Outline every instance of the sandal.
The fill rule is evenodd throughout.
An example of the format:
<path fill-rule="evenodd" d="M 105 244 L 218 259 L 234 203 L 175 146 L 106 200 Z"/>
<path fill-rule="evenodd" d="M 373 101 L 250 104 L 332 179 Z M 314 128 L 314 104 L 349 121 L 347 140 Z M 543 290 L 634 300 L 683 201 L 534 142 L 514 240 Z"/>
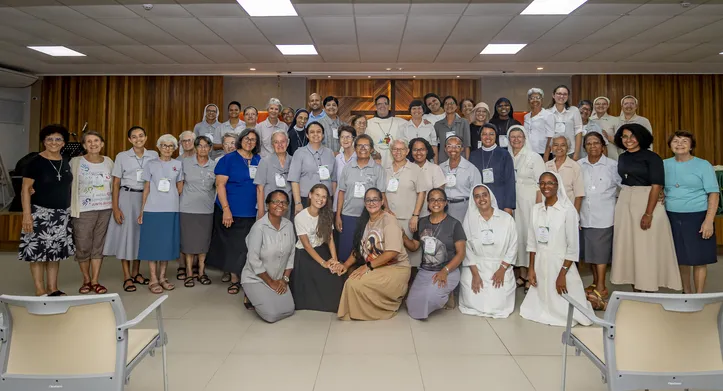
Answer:
<path fill-rule="evenodd" d="M 199 277 L 198 276 L 198 281 L 203 285 L 210 285 L 212 282 L 209 277 L 205 274 L 204 274 Z"/>
<path fill-rule="evenodd" d="M 244 295 L 244 298 L 243 303 L 246 309 L 249 310 L 253 310 L 254 308 L 253 304 L 250 301 L 246 295 Z"/>
<path fill-rule="evenodd" d="M 240 291 L 241 286 L 239 282 L 234 282 L 236 283 L 231 283 L 227 289 L 227 293 L 234 295 L 238 294 Z"/>
<path fill-rule="evenodd" d="M 597 287 L 596 284 L 592 283 L 592 284 L 585 288 L 585 292 L 588 293 L 592 293 L 596 288 Z"/>
<path fill-rule="evenodd" d="M 185 280 L 187 277 L 187 272 L 185 267 L 179 267 L 177 270 L 177 274 L 176 276 L 177 280 Z"/>
<path fill-rule="evenodd" d="M 100 284 L 94 284 L 90 286 L 96 294 L 103 294 L 107 293 L 108 289 Z"/>
<path fill-rule="evenodd" d="M 152 283 L 149 285 L 149 289 L 152 293 L 157 294 L 161 294 L 163 291 L 163 289 L 159 283 Z"/>
<path fill-rule="evenodd" d="M 518 277 L 516 280 L 516 284 L 517 288 L 520 288 L 525 287 L 528 281 L 528 280 L 522 277 Z"/>
<path fill-rule="evenodd" d="M 169 291 L 175 289 L 175 286 L 168 281 L 168 279 L 165 279 L 164 277 L 164 279 L 160 281 L 160 284 L 163 289 Z"/>
<path fill-rule="evenodd" d="M 57 290 L 47 295 L 50 297 L 66 296 L 66 293 L 59 290 Z"/>
<path fill-rule="evenodd" d="M 147 285 L 150 283 L 150 279 L 146 278 L 140 273 L 138 273 L 133 277 L 134 283 L 140 284 L 143 285 Z M 140 276 L 140 281 L 138 281 L 138 279 Z"/>
<path fill-rule="evenodd" d="M 131 279 L 129 278 L 123 282 L 123 288 L 125 292 L 135 292 L 137 289 L 134 283 L 133 279 Z"/>
<path fill-rule="evenodd" d="M 607 307 L 607 300 L 603 298 L 603 296 L 596 290 L 591 291 L 593 292 L 588 293 L 587 298 L 591 305 L 594 311 L 605 311 Z"/>
<path fill-rule="evenodd" d="M 223 273 L 221 281 L 225 283 L 231 281 L 231 274 L 226 272 L 224 273 Z"/>
<path fill-rule="evenodd" d="M 79 290 L 79 293 L 82 294 L 87 294 L 91 292 L 92 288 L 92 286 L 90 282 L 86 283 L 83 283 Z"/>
<path fill-rule="evenodd" d="M 195 286 L 195 282 L 194 281 L 195 277 L 189 276 L 191 277 L 186 277 L 184 281 L 184 286 L 190 288 Z"/>

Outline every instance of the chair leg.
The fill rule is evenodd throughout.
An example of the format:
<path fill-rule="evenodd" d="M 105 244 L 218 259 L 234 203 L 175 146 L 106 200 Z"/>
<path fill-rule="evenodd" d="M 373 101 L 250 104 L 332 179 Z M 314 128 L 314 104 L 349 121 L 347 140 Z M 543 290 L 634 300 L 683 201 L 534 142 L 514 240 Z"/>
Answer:
<path fill-rule="evenodd" d="M 163 373 L 164 391 L 168 391 L 168 384 L 167 363 L 167 355 L 165 342 L 162 346 L 162 357 Z"/>
<path fill-rule="evenodd" d="M 566 387 L 566 374 L 567 352 L 567 343 L 563 343 L 562 364 L 562 369 L 561 390 L 565 391 Z"/>

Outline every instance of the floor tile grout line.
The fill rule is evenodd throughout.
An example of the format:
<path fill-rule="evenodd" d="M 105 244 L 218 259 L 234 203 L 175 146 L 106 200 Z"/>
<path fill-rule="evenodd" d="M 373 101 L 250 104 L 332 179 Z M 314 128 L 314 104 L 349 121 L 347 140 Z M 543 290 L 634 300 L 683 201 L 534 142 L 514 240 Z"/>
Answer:
<path fill-rule="evenodd" d="M 492 325 L 487 318 L 484 318 L 484 319 L 488 325 L 492 330 L 495 335 L 499 340 L 502 344 L 510 356 L 512 356 L 512 354 L 502 338 L 500 336 Z"/>
<path fill-rule="evenodd" d="M 515 356 L 511 356 L 516 365 L 523 374 L 528 382 L 531 386 L 533 390 L 537 391 L 537 389 L 527 374 L 522 368 L 517 360 Z"/>
<path fill-rule="evenodd" d="M 312 389 L 312 391 L 316 390 L 316 386 L 319 376 L 319 375 L 325 354 L 325 349 L 328 342 L 328 340 L 333 320 L 333 315 L 329 317 L 329 321 L 326 339 L 325 340 L 324 345 L 322 349 L 319 364 L 317 370 L 317 372 Z"/>
<path fill-rule="evenodd" d="M 225 362 L 226 362 L 233 353 L 233 352 L 240 342 L 240 338 L 229 351 L 225 358 L 214 372 L 212 376 L 211 376 L 206 384 L 203 389 L 205 391 L 208 387 L 211 382 Z M 245 328 L 241 334 L 242 335 L 248 331 L 248 330 L 251 326 L 252 322 L 248 322 L 248 326 Z"/>
<path fill-rule="evenodd" d="M 424 380 L 424 376 L 423 378 L 421 364 L 419 358 L 419 354 L 417 351 L 417 349 L 414 336 L 414 332 L 412 328 L 412 323 L 410 318 L 408 323 L 409 325 L 410 331 L 416 359 L 420 376 L 420 379 L 422 384 L 423 390 L 426 390 L 426 386 Z"/>

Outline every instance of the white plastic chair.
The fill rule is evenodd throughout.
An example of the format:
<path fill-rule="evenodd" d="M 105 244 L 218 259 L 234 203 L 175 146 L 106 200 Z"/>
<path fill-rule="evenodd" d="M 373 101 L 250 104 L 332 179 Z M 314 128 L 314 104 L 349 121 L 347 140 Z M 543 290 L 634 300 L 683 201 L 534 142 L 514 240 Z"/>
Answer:
<path fill-rule="evenodd" d="M 567 346 L 573 346 L 577 355 L 582 353 L 598 367 L 610 391 L 653 389 L 690 389 L 723 390 L 723 293 L 701 294 L 671 294 L 615 292 L 611 297 L 603 319 L 566 294 L 561 295 L 570 303 L 568 309 L 567 327 L 562 337 L 563 347 L 562 390 L 565 390 Z M 577 327 L 572 329 L 572 316 L 575 308 L 600 327 Z"/>
<path fill-rule="evenodd" d="M 164 331 L 161 306 L 168 296 L 162 296 L 132 320 L 128 321 L 120 298 L 117 293 L 103 295 L 54 297 L 0 296 L 0 374 L 0 391 L 23 391 L 57 389 L 65 391 L 121 391 L 128 382 L 132 370 L 149 354 L 153 356 L 157 347 L 162 349 L 164 391 L 168 390 L 166 355 L 167 338 Z M 148 329 L 132 329 L 155 310 L 158 328 Z"/>

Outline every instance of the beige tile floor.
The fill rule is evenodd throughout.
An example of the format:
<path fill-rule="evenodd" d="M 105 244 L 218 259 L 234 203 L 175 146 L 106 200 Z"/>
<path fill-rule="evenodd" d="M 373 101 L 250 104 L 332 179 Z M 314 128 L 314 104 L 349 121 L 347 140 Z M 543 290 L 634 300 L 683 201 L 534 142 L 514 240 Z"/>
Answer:
<path fill-rule="evenodd" d="M 169 340 L 168 353 L 170 391 L 224 391 L 228 390 L 303 391 L 368 390 L 379 391 L 444 391 L 454 389 L 496 391 L 555 391 L 560 389 L 561 347 L 561 328 L 542 325 L 523 320 L 516 312 L 507 319 L 487 319 L 462 315 L 456 310 L 440 311 L 424 322 L 410 319 L 404 309 L 392 320 L 373 322 L 339 322 L 333 314 L 304 311 L 275 324 L 266 324 L 242 306 L 241 297 L 228 295 L 218 273 L 211 272 L 212 285 L 186 288 L 179 283 L 162 308 Z M 15 253 L 0 253 L 0 293 L 32 294 L 33 290 L 27 265 L 17 261 Z M 143 288 L 135 293 L 122 293 L 120 266 L 115 259 L 106 259 L 102 281 L 112 292 L 119 292 L 129 316 L 135 316 L 157 297 Z M 607 388 L 600 380 L 599 372 L 586 358 L 571 356 L 569 362 L 567 391 L 603 391 Z M 133 373 L 127 391 L 154 391 L 163 389 L 159 355 L 146 359 Z M 78 290 L 80 275 L 73 260 L 61 265 L 60 288 L 71 294 Z M 723 291 L 723 266 L 718 264 L 710 268 L 708 291 Z M 522 300 L 522 291 L 518 289 L 517 308 Z M 154 321 L 149 319 L 145 324 L 151 326 Z"/>

